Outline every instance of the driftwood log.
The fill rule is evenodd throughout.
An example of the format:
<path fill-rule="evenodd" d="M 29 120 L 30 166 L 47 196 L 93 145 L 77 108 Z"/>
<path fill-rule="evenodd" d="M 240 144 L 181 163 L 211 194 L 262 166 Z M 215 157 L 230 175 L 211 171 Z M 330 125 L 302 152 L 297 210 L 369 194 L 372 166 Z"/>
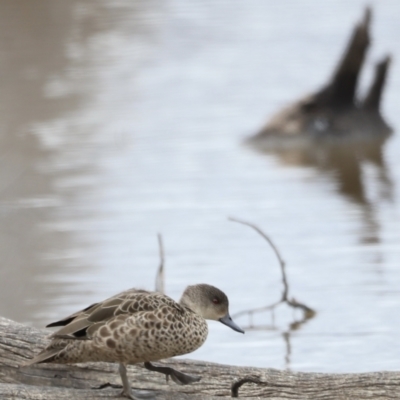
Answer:
<path fill-rule="evenodd" d="M 201 382 L 183 386 L 165 382 L 164 376 L 157 373 L 148 371 L 141 366 L 133 366 L 129 368 L 129 375 L 134 389 L 149 392 L 158 400 L 165 399 L 187 400 L 212 399 L 235 397 L 246 399 L 262 398 L 275 399 L 322 399 L 327 400 L 350 399 L 400 399 L 400 372 L 377 372 L 358 374 L 337 374 L 305 373 L 246 367 L 239 367 L 196 361 L 182 360 L 167 360 L 161 363 L 171 365 L 175 368 L 188 373 L 202 376 Z M 44 364 L 27 367 L 20 366 L 45 345 L 48 332 L 28 327 L 7 319 L 0 317 L 0 399 L 24 399 L 39 400 L 72 399 L 76 400 L 114 398 L 121 390 L 108 387 L 101 389 L 92 389 L 106 383 L 120 384 L 116 365 L 104 363 L 91 363 L 75 365 L 56 365 Z"/>
<path fill-rule="evenodd" d="M 375 75 L 370 86 L 363 98 L 356 98 L 359 77 L 365 61 L 367 51 L 370 45 L 370 39 L 371 9 L 367 8 L 362 19 L 355 27 L 341 59 L 328 83 L 319 90 L 296 101 L 274 115 L 266 125 L 254 136 L 249 139 L 249 143 L 262 146 L 277 147 L 292 145 L 301 145 L 317 141 L 330 142 L 344 139 L 385 139 L 390 135 L 391 129 L 381 115 L 380 107 L 388 70 L 391 60 L 389 55 L 383 57 L 381 61 L 376 64 Z"/>

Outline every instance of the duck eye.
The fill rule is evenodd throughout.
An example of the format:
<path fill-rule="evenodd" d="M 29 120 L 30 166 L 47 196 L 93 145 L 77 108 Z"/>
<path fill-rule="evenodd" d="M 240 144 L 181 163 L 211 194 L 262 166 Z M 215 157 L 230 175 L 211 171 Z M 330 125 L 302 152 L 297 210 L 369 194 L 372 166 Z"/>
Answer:
<path fill-rule="evenodd" d="M 216 297 L 214 297 L 212 301 L 214 304 L 219 304 L 220 302 L 220 300 Z"/>

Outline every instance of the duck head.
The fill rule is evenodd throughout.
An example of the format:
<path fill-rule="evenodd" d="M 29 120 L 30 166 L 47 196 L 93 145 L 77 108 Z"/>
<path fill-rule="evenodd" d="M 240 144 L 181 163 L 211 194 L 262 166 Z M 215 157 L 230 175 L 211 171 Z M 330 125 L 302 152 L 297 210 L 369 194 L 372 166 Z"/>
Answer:
<path fill-rule="evenodd" d="M 181 298 L 179 303 L 189 308 L 206 319 L 219 321 L 237 332 L 244 333 L 244 331 L 231 319 L 229 312 L 229 300 L 225 293 L 213 286 L 206 284 L 197 284 L 186 288 Z"/>

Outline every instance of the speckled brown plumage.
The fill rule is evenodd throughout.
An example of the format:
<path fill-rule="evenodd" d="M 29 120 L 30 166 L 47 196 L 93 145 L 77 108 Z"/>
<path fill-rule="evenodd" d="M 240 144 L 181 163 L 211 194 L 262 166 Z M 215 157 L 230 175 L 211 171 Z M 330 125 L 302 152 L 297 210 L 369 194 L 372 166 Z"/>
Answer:
<path fill-rule="evenodd" d="M 61 328 L 50 336 L 53 341 L 29 363 L 76 363 L 93 361 L 120 362 L 120 371 L 124 386 L 124 395 L 134 398 L 127 384 L 125 365 L 153 361 L 189 353 L 200 347 L 205 341 L 208 334 L 207 319 L 218 320 L 236 330 L 242 332 L 234 323 L 229 316 L 227 296 L 217 288 L 204 284 L 187 287 L 179 303 L 161 293 L 132 289 L 128 290 L 99 303 L 94 304 L 66 318 L 48 325 L 48 327 L 61 326 Z"/>

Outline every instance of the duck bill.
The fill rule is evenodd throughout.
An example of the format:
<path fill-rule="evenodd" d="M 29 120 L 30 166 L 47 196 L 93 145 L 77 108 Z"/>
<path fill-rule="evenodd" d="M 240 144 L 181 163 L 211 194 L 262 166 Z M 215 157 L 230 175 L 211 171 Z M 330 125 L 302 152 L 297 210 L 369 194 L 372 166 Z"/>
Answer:
<path fill-rule="evenodd" d="M 228 313 L 223 317 L 219 319 L 219 323 L 220 322 L 224 324 L 234 330 L 241 333 L 245 333 L 232 319 Z"/>

